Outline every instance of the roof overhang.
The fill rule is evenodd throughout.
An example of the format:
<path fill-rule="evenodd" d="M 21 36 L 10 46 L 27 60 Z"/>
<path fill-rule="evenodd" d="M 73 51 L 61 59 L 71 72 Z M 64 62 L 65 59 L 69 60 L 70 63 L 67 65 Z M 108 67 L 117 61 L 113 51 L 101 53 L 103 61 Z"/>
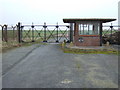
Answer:
<path fill-rule="evenodd" d="M 89 22 L 99 22 L 104 23 L 114 21 L 117 19 L 109 18 L 64 18 L 63 21 L 65 23 L 69 23 L 82 22 L 84 21 Z"/>

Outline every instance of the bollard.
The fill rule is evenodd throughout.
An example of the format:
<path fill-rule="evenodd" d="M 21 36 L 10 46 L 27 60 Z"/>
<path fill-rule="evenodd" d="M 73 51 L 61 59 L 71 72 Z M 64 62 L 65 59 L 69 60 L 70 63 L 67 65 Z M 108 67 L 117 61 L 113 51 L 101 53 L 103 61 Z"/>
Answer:
<path fill-rule="evenodd" d="M 109 46 L 110 44 L 108 40 L 106 43 L 106 46 Z"/>
<path fill-rule="evenodd" d="M 62 42 L 62 48 L 65 48 L 66 43 L 64 42 Z"/>
<path fill-rule="evenodd" d="M 70 47 L 73 47 L 73 42 L 70 42 Z"/>

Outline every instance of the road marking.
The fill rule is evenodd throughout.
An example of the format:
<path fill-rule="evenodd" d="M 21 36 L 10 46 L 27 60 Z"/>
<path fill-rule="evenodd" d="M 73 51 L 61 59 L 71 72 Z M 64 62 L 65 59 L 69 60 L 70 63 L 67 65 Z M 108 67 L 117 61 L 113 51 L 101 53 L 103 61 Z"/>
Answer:
<path fill-rule="evenodd" d="M 72 82 L 71 80 L 65 79 L 62 81 L 61 82 L 61 83 L 66 84 L 68 84 Z"/>

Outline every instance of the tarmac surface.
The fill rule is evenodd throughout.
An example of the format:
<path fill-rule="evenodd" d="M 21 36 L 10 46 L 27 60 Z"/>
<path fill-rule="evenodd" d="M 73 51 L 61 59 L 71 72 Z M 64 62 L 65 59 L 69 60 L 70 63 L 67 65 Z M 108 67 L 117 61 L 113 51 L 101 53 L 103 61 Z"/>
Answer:
<path fill-rule="evenodd" d="M 63 53 L 63 52 L 60 47 L 59 44 L 48 44 L 46 45 L 35 45 L 28 47 L 23 47 L 15 49 L 3 54 L 2 65 L 3 70 L 2 77 L 2 87 L 5 88 L 118 88 L 118 56 L 112 54 L 108 55 L 104 54 L 77 54 Z"/>

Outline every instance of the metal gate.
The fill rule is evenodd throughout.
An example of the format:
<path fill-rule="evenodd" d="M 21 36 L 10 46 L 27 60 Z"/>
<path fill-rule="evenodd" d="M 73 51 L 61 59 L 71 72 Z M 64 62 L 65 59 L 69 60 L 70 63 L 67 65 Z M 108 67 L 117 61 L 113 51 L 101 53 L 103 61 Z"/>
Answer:
<path fill-rule="evenodd" d="M 68 42 L 69 42 L 69 30 L 70 32 L 69 27 L 68 25 L 57 25 L 59 24 L 53 25 L 46 25 L 46 23 L 43 24 L 45 25 L 34 25 L 32 22 L 32 25 L 22 25 L 20 26 L 21 30 L 20 28 L 21 33 L 20 35 L 22 43 L 23 42 L 33 42 L 37 41 L 46 42 L 63 42 L 64 40 Z"/>
<path fill-rule="evenodd" d="M 27 42 L 37 42 L 35 41 L 42 42 L 63 42 L 65 40 L 67 42 L 71 42 L 73 39 L 73 30 L 74 32 L 73 28 L 68 25 L 57 25 L 59 24 L 53 25 L 48 25 L 45 23 L 42 25 L 34 25 L 32 22 L 32 25 L 23 25 L 20 23 L 19 23 L 14 26 L 2 25 L 0 25 L 0 29 L 2 33 L 2 36 L 1 36 L 3 43 L 7 44 L 5 43 L 7 42 L 14 43 L 18 44 L 16 43 Z M 110 43 L 111 44 L 119 44 L 120 46 L 120 26 L 118 25 L 106 25 L 108 26 L 103 26 L 102 35 L 102 39 L 103 41 L 101 42 L 106 43 L 108 40 Z"/>

